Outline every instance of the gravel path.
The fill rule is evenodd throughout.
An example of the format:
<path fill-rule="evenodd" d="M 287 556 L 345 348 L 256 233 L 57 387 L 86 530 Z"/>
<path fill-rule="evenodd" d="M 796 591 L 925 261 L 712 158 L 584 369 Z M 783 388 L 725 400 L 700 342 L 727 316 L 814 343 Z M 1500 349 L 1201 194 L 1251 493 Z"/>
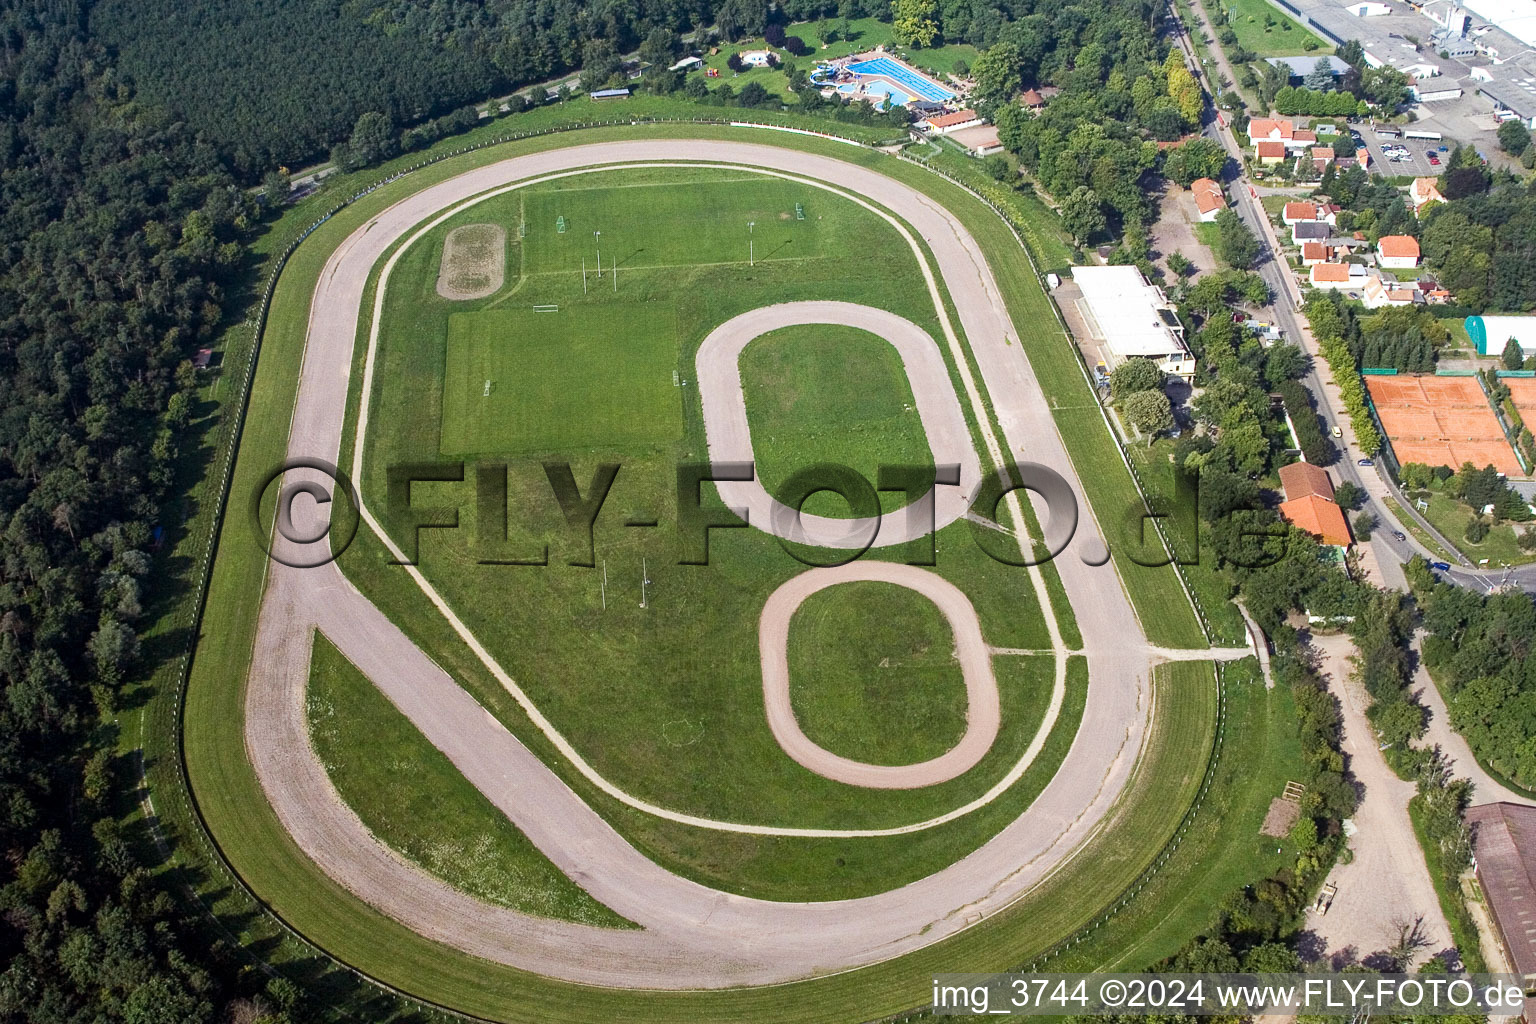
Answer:
<path fill-rule="evenodd" d="M 1056 564 L 1083 635 L 1091 682 L 1083 722 L 1060 770 L 1024 814 L 971 854 L 932 875 L 887 893 L 855 900 L 809 904 L 778 903 L 731 896 L 672 875 L 637 851 L 347 581 L 334 565 L 302 570 L 271 564 L 245 700 L 247 752 L 276 814 L 297 843 L 323 871 L 372 906 L 428 937 L 491 961 L 585 984 L 676 989 L 780 982 L 875 962 L 939 941 L 1012 902 L 1042 881 L 1099 827 L 1130 777 L 1148 728 L 1150 658 L 1142 631 L 1111 565 L 1090 565 L 1103 552 L 1097 529 L 1087 517 Z M 360 228 L 337 248 L 318 280 L 288 454 L 335 461 L 339 452 L 354 343 L 368 275 L 390 245 L 426 221 L 437 223 L 462 201 L 515 181 L 619 162 L 698 160 L 808 176 L 849 189 L 898 213 L 930 245 L 1010 447 L 1007 455 L 1046 464 L 1083 493 L 985 260 L 963 226 L 928 196 L 874 171 L 828 157 L 742 142 L 660 140 L 599 143 L 521 156 L 470 171 L 409 196 Z M 378 844 L 336 794 L 308 742 L 304 706 L 312 630 L 322 630 L 557 866 L 642 930 L 620 932 L 531 917 L 479 902 L 432 879 Z M 737 831 L 799 834 L 796 830 L 700 821 L 640 802 L 598 775 L 489 656 L 415 568 L 407 570 L 575 771 L 609 796 L 663 817 Z M 947 380 L 912 380 L 914 392 L 951 389 Z M 303 545 L 279 539 L 276 550 L 291 559 L 302 557 Z M 967 393 L 975 401 L 976 384 L 962 367 Z M 990 455 L 999 442 L 984 428 Z M 947 344 L 959 345 L 945 318 Z"/>

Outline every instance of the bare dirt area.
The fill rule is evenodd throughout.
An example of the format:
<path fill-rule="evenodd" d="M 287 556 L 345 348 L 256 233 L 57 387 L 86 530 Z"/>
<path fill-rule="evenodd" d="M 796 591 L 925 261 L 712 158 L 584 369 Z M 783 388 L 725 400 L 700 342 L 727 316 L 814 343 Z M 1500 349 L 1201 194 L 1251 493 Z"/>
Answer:
<path fill-rule="evenodd" d="M 1382 963 L 1384 957 L 1415 965 L 1452 947 L 1451 937 L 1406 809 L 1415 785 L 1397 777 L 1384 761 L 1366 714 L 1369 698 L 1351 678 L 1354 644 L 1348 635 L 1312 636 L 1311 644 L 1321 657 L 1320 668 L 1343 713 L 1343 748 L 1348 760 L 1348 772 L 1362 793 L 1353 821 L 1356 831 L 1348 842 L 1354 858 L 1333 868 L 1328 880 L 1338 885 L 1338 893 L 1326 916 L 1309 914 L 1308 925 L 1337 966 L 1355 962 Z"/>
<path fill-rule="evenodd" d="M 1194 266 L 1196 273 L 1204 273 L 1217 269 L 1216 259 L 1210 249 L 1199 240 L 1193 226 L 1199 217 L 1191 193 L 1185 189 L 1170 185 L 1161 197 L 1159 203 L 1158 219 L 1150 228 L 1150 243 L 1158 264 L 1167 270 L 1166 259 L 1169 254 L 1178 252 L 1185 256 Z M 1169 279 L 1175 277 L 1170 272 Z"/>
<path fill-rule="evenodd" d="M 438 294 L 447 299 L 458 301 L 478 299 L 492 295 L 501 288 L 505 280 L 506 256 L 506 229 L 500 225 L 484 223 L 461 226 L 450 232 L 446 238 L 436 287 Z"/>

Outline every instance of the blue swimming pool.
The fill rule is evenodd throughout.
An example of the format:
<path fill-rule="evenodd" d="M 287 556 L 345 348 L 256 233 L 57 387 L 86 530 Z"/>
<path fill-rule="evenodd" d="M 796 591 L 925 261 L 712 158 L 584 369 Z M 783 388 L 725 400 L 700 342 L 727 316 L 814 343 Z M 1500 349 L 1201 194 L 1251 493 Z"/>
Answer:
<path fill-rule="evenodd" d="M 935 102 L 940 102 L 954 97 L 955 93 L 924 78 L 893 59 L 885 57 L 849 64 L 848 70 L 859 74 L 878 75 L 889 78 L 902 86 L 910 93 L 924 99 Z"/>
<path fill-rule="evenodd" d="M 880 81 L 872 81 L 864 83 L 864 96 L 878 107 L 887 96 L 893 105 L 904 106 L 911 101 L 911 97 L 901 90 Z M 850 83 L 846 83 L 837 87 L 839 92 L 849 95 L 856 95 L 860 86 Z"/>

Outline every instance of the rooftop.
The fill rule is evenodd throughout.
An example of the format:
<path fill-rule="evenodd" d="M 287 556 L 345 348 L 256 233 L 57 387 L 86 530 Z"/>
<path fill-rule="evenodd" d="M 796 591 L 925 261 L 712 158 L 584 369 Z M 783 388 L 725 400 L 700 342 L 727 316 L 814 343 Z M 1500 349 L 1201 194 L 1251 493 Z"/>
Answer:
<path fill-rule="evenodd" d="M 979 119 L 974 109 L 965 109 L 956 112 L 935 116 L 925 119 L 927 123 L 936 128 L 943 128 L 966 123 Z"/>
<path fill-rule="evenodd" d="M 1161 290 L 1148 283 L 1138 268 L 1131 266 L 1086 266 L 1073 268 L 1073 276 L 1105 340 L 1116 354 L 1122 357 L 1143 356 L 1160 358 L 1186 350 L 1178 320 Z"/>
<path fill-rule="evenodd" d="M 1292 500 L 1310 495 L 1317 495 L 1332 501 L 1334 490 L 1330 478 L 1325 470 L 1315 465 L 1303 461 L 1281 467 L 1278 474 L 1287 500 Z"/>
<path fill-rule="evenodd" d="M 1420 255 L 1420 247 L 1417 239 L 1406 235 L 1389 235 L 1381 237 L 1378 241 L 1377 246 L 1381 255 L 1391 258 L 1413 258 L 1417 259 Z"/>
<path fill-rule="evenodd" d="M 1478 875 L 1516 972 L 1528 976 L 1536 974 L 1536 808 L 1501 802 L 1469 807 L 1465 815 L 1466 824 L 1471 828 Z"/>
<path fill-rule="evenodd" d="M 1309 494 L 1281 503 L 1279 510 L 1283 518 L 1303 531 L 1320 539 L 1323 543 L 1348 548 L 1352 540 L 1343 512 L 1333 501 L 1315 494 Z"/>

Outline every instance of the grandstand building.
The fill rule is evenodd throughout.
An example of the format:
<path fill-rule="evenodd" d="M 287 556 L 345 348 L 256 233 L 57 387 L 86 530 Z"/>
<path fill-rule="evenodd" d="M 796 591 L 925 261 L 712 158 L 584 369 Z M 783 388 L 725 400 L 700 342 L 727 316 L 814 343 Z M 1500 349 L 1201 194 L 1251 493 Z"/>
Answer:
<path fill-rule="evenodd" d="M 1138 357 L 1151 359 L 1163 372 L 1189 379 L 1195 374 L 1195 360 L 1184 338 L 1184 328 L 1177 315 L 1174 304 L 1134 266 L 1087 266 L 1073 268 L 1073 279 L 1082 291 L 1080 309 L 1111 370 L 1128 359 Z"/>

